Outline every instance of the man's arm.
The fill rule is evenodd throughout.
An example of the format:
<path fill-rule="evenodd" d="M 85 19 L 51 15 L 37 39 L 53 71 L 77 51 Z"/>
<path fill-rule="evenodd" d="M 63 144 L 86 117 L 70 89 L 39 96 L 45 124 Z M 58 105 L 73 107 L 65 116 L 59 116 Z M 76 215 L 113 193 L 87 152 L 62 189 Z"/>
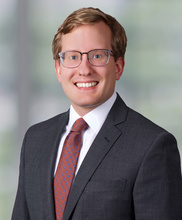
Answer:
<path fill-rule="evenodd" d="M 164 132 L 152 143 L 145 155 L 138 173 L 134 188 L 133 196 L 134 200 L 135 218 L 137 220 L 182 220 L 182 183 L 179 152 L 178 153 L 177 144 L 175 139 L 170 133 Z"/>
<path fill-rule="evenodd" d="M 25 143 L 26 138 L 25 137 L 23 144 L 22 150 L 21 151 L 20 168 L 19 180 L 17 193 L 15 202 L 12 215 L 12 220 L 30 220 L 29 213 L 26 200 L 24 189 L 24 166 L 25 168 L 24 159 L 24 153 Z"/>

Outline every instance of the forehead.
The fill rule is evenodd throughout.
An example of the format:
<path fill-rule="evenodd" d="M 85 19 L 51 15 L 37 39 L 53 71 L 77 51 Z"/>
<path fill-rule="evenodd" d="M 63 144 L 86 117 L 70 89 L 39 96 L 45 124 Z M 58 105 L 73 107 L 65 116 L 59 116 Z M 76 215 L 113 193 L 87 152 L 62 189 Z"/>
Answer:
<path fill-rule="evenodd" d="M 81 25 L 78 27 L 74 28 L 71 32 L 64 35 L 62 35 L 62 51 L 69 50 L 80 50 L 87 51 L 93 49 L 111 49 L 111 40 L 112 36 L 111 31 L 108 25 L 107 25 L 103 22 L 97 22 L 99 23 Z"/>

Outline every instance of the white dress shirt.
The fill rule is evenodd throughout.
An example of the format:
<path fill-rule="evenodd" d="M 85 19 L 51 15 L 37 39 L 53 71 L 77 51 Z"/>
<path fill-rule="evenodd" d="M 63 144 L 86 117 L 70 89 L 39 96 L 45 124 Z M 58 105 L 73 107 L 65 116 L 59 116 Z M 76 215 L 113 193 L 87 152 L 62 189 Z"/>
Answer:
<path fill-rule="evenodd" d="M 104 103 L 91 111 L 84 116 L 83 118 L 86 122 L 88 125 L 88 130 L 84 131 L 82 139 L 83 139 L 82 147 L 80 153 L 77 166 L 75 173 L 75 175 L 76 175 L 88 151 L 95 138 L 102 126 L 108 114 L 116 99 L 116 94 L 114 91 L 114 94 Z M 75 121 L 79 118 L 81 118 L 81 116 L 77 114 L 77 113 L 71 105 L 70 109 L 68 126 L 67 124 L 65 131 L 62 135 L 58 150 L 56 162 L 55 171 L 55 173 L 58 165 L 62 150 L 65 139 L 69 133 Z"/>

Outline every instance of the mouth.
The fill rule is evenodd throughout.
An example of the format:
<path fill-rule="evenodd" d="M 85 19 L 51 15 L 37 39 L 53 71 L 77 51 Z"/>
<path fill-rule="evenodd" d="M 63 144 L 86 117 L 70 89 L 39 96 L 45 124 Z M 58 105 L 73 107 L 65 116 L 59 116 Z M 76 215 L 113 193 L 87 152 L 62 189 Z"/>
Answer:
<path fill-rule="evenodd" d="M 99 83 L 97 82 L 89 82 L 85 83 L 75 83 L 75 85 L 79 88 L 90 88 L 95 86 Z"/>

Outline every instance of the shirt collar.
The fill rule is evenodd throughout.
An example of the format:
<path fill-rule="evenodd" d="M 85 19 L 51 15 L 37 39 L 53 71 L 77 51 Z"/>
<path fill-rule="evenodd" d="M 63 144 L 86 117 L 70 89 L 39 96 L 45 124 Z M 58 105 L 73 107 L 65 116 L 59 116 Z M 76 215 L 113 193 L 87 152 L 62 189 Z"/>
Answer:
<path fill-rule="evenodd" d="M 117 97 L 116 92 L 114 92 L 114 94 L 104 103 L 91 111 L 84 116 L 83 118 L 87 123 L 92 130 L 96 132 L 98 132 L 103 124 L 107 116 Z M 71 105 L 70 109 L 69 118 L 68 129 L 72 129 L 71 128 L 76 120 L 81 117 L 74 109 L 72 105 Z"/>

